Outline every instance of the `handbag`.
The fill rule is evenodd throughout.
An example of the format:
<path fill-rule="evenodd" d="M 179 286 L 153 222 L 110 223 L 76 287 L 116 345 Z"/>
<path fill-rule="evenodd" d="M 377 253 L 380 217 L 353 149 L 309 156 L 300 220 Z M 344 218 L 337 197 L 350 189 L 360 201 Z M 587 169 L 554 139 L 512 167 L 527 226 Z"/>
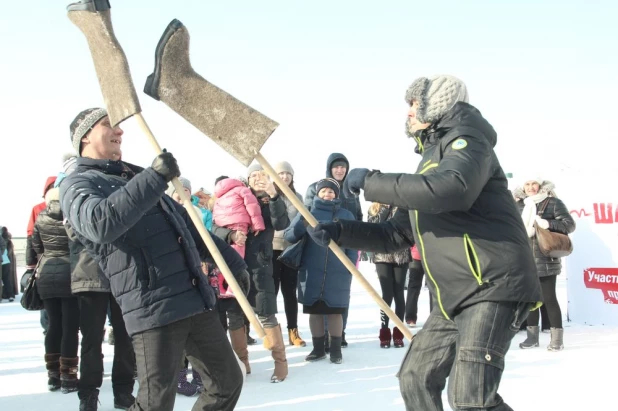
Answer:
<path fill-rule="evenodd" d="M 23 293 L 25 288 L 28 282 L 29 278 L 33 275 L 34 271 L 34 269 L 27 269 L 22 276 L 20 280 L 20 293 L 24 294 Z"/>
<path fill-rule="evenodd" d="M 28 279 L 20 302 L 23 308 L 30 311 L 38 311 L 44 309 L 43 302 L 39 295 L 37 288 L 37 281 L 36 270 Z"/>
<path fill-rule="evenodd" d="M 277 260 L 283 264 L 294 270 L 299 270 L 301 265 L 302 257 L 303 250 L 305 245 L 308 234 L 304 234 L 300 240 L 286 248 Z"/>
<path fill-rule="evenodd" d="M 557 258 L 565 257 L 571 254 L 573 250 L 573 246 L 569 236 L 564 234 L 555 232 L 539 227 L 535 221 L 534 225 L 536 233 L 536 237 L 540 252 L 546 257 Z M 540 213 L 541 217 L 547 206 L 549 201 L 546 201 Z"/>

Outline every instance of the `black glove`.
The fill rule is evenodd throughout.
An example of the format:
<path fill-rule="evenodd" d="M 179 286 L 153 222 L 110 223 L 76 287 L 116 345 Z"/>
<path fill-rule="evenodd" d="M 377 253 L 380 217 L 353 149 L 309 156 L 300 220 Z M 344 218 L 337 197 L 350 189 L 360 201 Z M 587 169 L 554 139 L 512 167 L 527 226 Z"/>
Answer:
<path fill-rule="evenodd" d="M 323 247 L 328 247 L 330 240 L 337 242 L 340 236 L 341 232 L 341 227 L 339 223 L 333 222 L 329 222 L 327 223 L 319 223 L 315 228 L 310 226 L 307 227 L 307 232 L 314 241 L 319 245 Z"/>
<path fill-rule="evenodd" d="M 363 189 L 364 191 L 365 179 L 370 170 L 365 168 L 357 168 L 350 171 L 346 177 L 344 183 L 344 190 L 346 194 L 351 194 L 357 196 L 360 194 L 360 190 Z"/>
<path fill-rule="evenodd" d="M 169 182 L 175 177 L 179 177 L 181 174 L 176 160 L 171 153 L 167 152 L 164 149 L 164 152 L 158 155 L 154 160 L 151 167 L 156 172 L 167 182 Z"/>
<path fill-rule="evenodd" d="M 247 270 L 243 269 L 243 270 L 235 274 L 236 281 L 237 281 L 245 296 L 248 296 L 250 289 L 250 275 Z"/>

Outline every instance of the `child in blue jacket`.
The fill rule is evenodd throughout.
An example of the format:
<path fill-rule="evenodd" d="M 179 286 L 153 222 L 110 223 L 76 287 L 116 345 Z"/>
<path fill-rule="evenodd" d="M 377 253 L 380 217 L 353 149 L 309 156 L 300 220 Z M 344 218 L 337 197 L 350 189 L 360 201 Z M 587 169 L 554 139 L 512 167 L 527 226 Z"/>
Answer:
<path fill-rule="evenodd" d="M 306 357 L 305 361 L 317 361 L 326 357 L 325 348 L 325 335 L 324 316 L 328 316 L 328 330 L 331 337 L 330 359 L 332 363 L 338 364 L 342 362 L 341 344 L 343 327 L 343 319 L 342 315 L 349 303 L 352 276 L 339 259 L 327 248 L 319 246 L 308 236 L 303 250 L 299 274 L 306 277 L 303 306 L 303 312 L 310 315 L 309 321 L 313 344 L 313 351 Z M 331 178 L 321 179 L 316 184 L 316 191 L 317 195 L 314 199 L 311 212 L 318 222 L 330 222 L 336 219 L 343 220 L 355 220 L 354 215 L 349 211 L 341 207 L 339 182 Z M 306 223 L 299 213 L 284 233 L 284 238 L 291 243 L 297 243 L 306 233 Z M 357 250 L 345 249 L 345 253 L 354 265 L 358 256 Z"/>

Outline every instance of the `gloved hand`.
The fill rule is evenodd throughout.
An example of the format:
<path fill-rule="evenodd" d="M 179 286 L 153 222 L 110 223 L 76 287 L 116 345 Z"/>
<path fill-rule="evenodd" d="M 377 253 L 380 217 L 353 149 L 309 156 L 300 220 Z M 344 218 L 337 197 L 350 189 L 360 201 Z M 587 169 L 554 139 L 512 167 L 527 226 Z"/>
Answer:
<path fill-rule="evenodd" d="M 357 196 L 360 194 L 360 190 L 364 188 L 365 183 L 365 179 L 370 170 L 365 168 L 358 168 L 356 169 L 352 169 L 348 174 L 345 179 L 343 188 L 346 194 L 351 194 Z"/>
<path fill-rule="evenodd" d="M 549 223 L 547 220 L 540 218 L 541 217 L 537 215 L 535 218 L 535 220 L 537 224 L 540 228 L 547 229 L 549 229 Z"/>
<path fill-rule="evenodd" d="M 164 149 L 163 153 L 159 154 L 154 160 L 151 166 L 153 170 L 163 177 L 167 184 L 169 182 L 175 177 L 179 177 L 181 174 L 176 160 L 171 153 L 167 152 Z"/>
<path fill-rule="evenodd" d="M 339 223 L 333 222 L 326 223 L 319 223 L 315 228 L 307 225 L 307 232 L 314 241 L 319 245 L 323 247 L 328 247 L 330 240 L 337 242 L 340 236 L 341 232 L 341 227 Z"/>
<path fill-rule="evenodd" d="M 237 281 L 245 296 L 248 296 L 250 289 L 250 275 L 247 270 L 244 269 L 239 272 L 234 274 Z"/>

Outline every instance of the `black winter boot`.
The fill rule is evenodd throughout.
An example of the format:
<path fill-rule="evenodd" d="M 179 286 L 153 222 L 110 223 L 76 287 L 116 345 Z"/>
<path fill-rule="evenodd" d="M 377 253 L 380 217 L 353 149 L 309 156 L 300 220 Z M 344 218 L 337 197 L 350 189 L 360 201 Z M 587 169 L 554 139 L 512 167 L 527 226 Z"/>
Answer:
<path fill-rule="evenodd" d="M 63 394 L 74 392 L 78 390 L 78 367 L 79 359 L 78 357 L 70 358 L 64 357 L 60 357 L 60 370 L 61 390 Z"/>
<path fill-rule="evenodd" d="M 121 394 L 114 395 L 114 408 L 117 409 L 128 410 L 135 402 L 135 397 L 130 393 L 119 393 Z"/>
<path fill-rule="evenodd" d="M 311 362 L 320 360 L 325 358 L 326 354 L 324 349 L 325 343 L 325 336 L 321 337 L 312 337 L 313 345 L 313 349 L 310 353 L 305 359 L 305 361 Z"/>
<path fill-rule="evenodd" d="M 98 407 L 98 398 L 99 390 L 96 389 L 91 391 L 85 392 L 79 392 L 78 395 L 80 399 L 80 406 L 79 411 L 97 411 Z"/>
<path fill-rule="evenodd" d="M 539 347 L 539 326 L 527 326 L 527 336 L 526 340 L 519 344 L 521 349 L 527 349 L 537 347 Z"/>
<path fill-rule="evenodd" d="M 61 388 L 60 373 L 60 364 L 59 360 L 60 358 L 60 354 L 45 354 L 45 359 L 46 367 L 48 374 L 48 387 L 49 391 L 56 391 Z"/>
<path fill-rule="evenodd" d="M 342 362 L 342 354 L 341 347 L 342 337 L 335 337 L 331 336 L 330 355 L 330 362 L 334 364 L 341 364 Z"/>

